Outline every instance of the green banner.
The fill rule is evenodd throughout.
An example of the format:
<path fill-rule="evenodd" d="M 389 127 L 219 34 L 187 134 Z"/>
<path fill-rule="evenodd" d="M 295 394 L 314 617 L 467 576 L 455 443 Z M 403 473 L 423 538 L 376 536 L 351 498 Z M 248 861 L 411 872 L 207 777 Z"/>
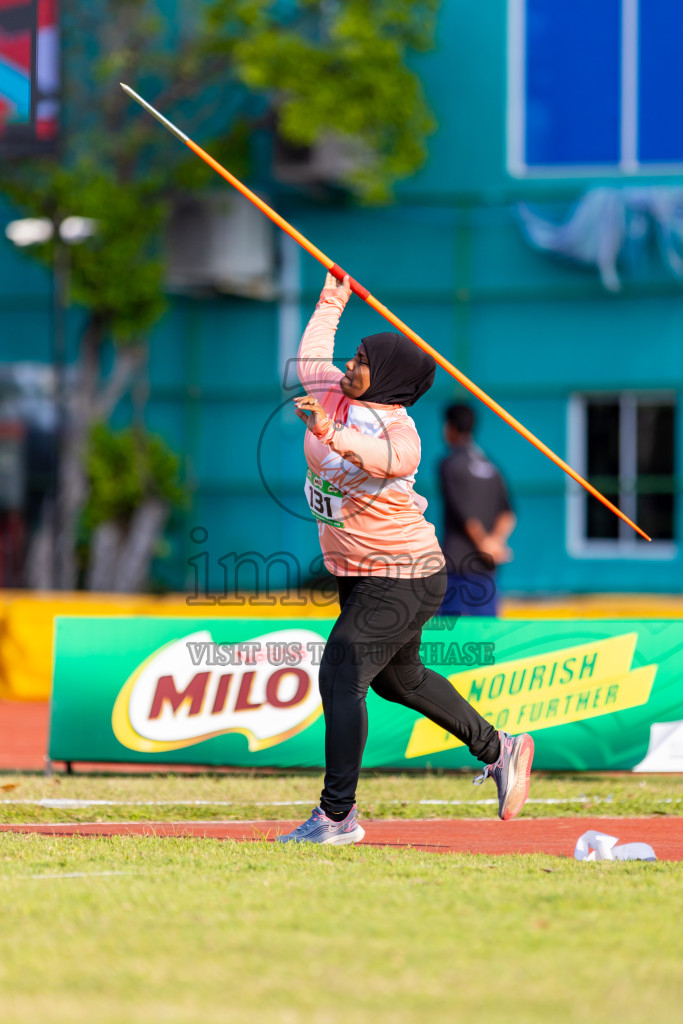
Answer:
<path fill-rule="evenodd" d="M 49 754 L 52 760 L 315 768 L 323 766 L 324 728 L 318 685 L 318 667 L 333 620 L 113 618 L 57 618 Z M 533 733 L 536 746 L 535 767 L 548 770 L 683 771 L 683 622 L 676 620 L 516 620 L 432 619 L 423 632 L 422 657 L 428 666 L 443 674 L 498 730 Z M 370 692 L 368 699 L 370 731 L 362 765 L 367 768 L 458 768 L 478 764 L 461 743 L 433 723 Z"/>

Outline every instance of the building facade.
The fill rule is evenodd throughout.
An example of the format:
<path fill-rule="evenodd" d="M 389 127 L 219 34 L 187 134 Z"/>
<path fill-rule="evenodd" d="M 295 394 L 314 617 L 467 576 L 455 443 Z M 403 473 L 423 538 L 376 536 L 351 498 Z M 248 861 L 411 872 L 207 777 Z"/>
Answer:
<path fill-rule="evenodd" d="M 679 591 L 682 574 L 683 503 L 680 498 L 683 450 L 683 291 L 677 214 L 683 182 L 683 133 L 676 102 L 680 63 L 673 47 L 683 15 L 672 0 L 549 0 L 443 0 L 435 51 L 414 59 L 438 122 L 424 170 L 399 186 L 395 205 L 371 209 L 321 202 L 273 180 L 267 197 L 280 212 L 461 370 L 654 536 L 649 546 L 570 483 L 560 470 L 482 405 L 478 410 L 477 441 L 504 471 L 519 521 L 511 542 L 516 558 L 500 575 L 505 592 Z M 158 582 L 171 589 L 219 592 L 238 567 L 247 587 L 260 557 L 270 564 L 272 586 L 282 586 L 299 565 L 305 579 L 320 575 L 316 527 L 305 509 L 301 422 L 292 413 L 297 342 L 323 282 L 323 268 L 284 236 L 255 221 L 231 198 L 224 198 L 225 230 L 217 243 L 227 291 L 206 297 L 187 287 L 187 266 L 169 277 L 170 309 L 151 339 L 147 423 L 182 454 L 194 493 L 193 507 L 172 531 L 171 554 L 157 565 Z M 42 363 L 50 360 L 50 277 L 3 242 L 0 246 L 0 360 Z M 416 488 L 429 499 L 428 517 L 442 524 L 436 465 L 445 452 L 441 428 L 444 407 L 466 393 L 441 371 L 432 392 L 413 410 L 424 447 Z M 382 330 L 384 321 L 355 297 L 344 314 L 338 334 L 338 355 L 349 357 L 362 335 Z M 70 330 L 75 345 L 79 312 L 71 311 Z"/>

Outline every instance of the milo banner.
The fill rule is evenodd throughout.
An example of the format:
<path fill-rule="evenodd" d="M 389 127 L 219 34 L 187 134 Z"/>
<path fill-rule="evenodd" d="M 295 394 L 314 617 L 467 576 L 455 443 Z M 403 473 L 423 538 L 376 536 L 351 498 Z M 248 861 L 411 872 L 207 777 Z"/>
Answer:
<path fill-rule="evenodd" d="M 318 768 L 323 766 L 324 730 L 317 671 L 333 620 L 286 620 L 127 618 L 73 618 L 57 619 L 49 756 L 52 760 Z M 536 767 L 545 769 L 683 771 L 683 621 L 525 621 L 468 618 L 459 620 L 433 619 L 423 633 L 422 658 L 428 666 L 441 673 L 499 730 L 533 733 L 536 745 Z M 462 744 L 433 723 L 370 692 L 368 699 L 370 730 L 363 762 L 365 768 L 454 769 L 477 764 Z"/>

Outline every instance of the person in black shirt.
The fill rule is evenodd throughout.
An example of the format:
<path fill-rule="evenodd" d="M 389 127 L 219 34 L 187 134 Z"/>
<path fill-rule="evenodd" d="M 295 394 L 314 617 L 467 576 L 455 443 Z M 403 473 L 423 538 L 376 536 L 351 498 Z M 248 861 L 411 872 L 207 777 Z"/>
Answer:
<path fill-rule="evenodd" d="M 445 526 L 442 547 L 448 567 L 448 584 L 446 594 L 436 615 L 469 615 L 488 616 L 497 614 L 496 566 L 512 560 L 512 553 L 507 543 L 516 523 L 504 481 L 498 470 L 472 440 L 475 418 L 473 410 L 465 404 L 452 404 L 446 411 L 444 435 L 452 451 L 440 464 L 440 480 L 445 508 Z"/>

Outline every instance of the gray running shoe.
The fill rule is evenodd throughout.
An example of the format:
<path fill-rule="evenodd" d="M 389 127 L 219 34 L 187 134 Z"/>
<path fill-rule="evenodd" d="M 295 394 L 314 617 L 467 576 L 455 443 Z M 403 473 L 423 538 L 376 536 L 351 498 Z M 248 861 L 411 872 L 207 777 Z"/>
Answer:
<path fill-rule="evenodd" d="M 530 735 L 524 734 L 514 737 L 500 730 L 499 735 L 501 748 L 498 760 L 494 763 L 485 767 L 482 775 L 473 780 L 474 784 L 482 784 L 487 777 L 493 777 L 497 787 L 499 800 L 499 817 L 503 820 L 509 820 L 515 817 L 521 810 L 528 797 L 530 781 L 530 774 L 534 753 L 534 741 Z"/>
<path fill-rule="evenodd" d="M 356 843 L 363 839 L 365 832 L 358 822 L 357 817 L 357 807 L 355 803 L 346 818 L 339 822 L 332 821 L 319 806 L 314 809 L 310 818 L 295 829 L 290 833 L 276 836 L 276 842 L 305 842 L 334 845 L 346 845 Z"/>

